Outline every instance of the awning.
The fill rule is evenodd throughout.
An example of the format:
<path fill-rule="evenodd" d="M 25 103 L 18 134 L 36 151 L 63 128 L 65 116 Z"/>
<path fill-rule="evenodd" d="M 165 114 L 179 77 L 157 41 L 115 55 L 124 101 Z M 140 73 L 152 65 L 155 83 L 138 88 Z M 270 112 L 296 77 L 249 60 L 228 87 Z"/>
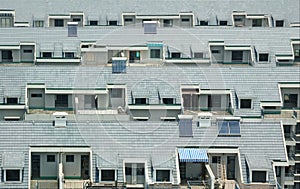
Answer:
<path fill-rule="evenodd" d="M 180 162 L 208 162 L 208 160 L 207 151 L 203 149 L 193 148 L 182 148 L 178 149 L 178 150 Z"/>

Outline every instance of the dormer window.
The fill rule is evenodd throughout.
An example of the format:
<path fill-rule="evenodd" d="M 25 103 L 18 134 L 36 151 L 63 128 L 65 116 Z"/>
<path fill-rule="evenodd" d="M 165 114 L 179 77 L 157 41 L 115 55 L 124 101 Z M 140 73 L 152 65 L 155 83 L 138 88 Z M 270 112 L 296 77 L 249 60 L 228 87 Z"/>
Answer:
<path fill-rule="evenodd" d="M 52 52 L 42 52 L 42 57 L 45 58 L 51 58 L 52 56 Z"/>
<path fill-rule="evenodd" d="M 283 27 L 284 25 L 284 20 L 276 20 L 275 25 L 277 27 Z"/>
<path fill-rule="evenodd" d="M 115 20 L 110 20 L 109 22 L 108 20 L 108 25 L 111 26 L 117 26 L 118 24 L 119 23 Z"/>
<path fill-rule="evenodd" d="M 207 26 L 208 25 L 208 21 L 201 20 L 200 22 L 200 26 Z"/>
<path fill-rule="evenodd" d="M 162 103 L 165 104 L 174 104 L 174 99 L 172 98 L 162 98 Z"/>
<path fill-rule="evenodd" d="M 179 52 L 172 52 L 171 54 L 171 58 L 174 59 L 180 59 L 181 57 L 181 53 Z"/>
<path fill-rule="evenodd" d="M 98 21 L 96 20 L 91 20 L 90 22 L 89 20 L 90 26 L 97 26 L 98 25 Z"/>
<path fill-rule="evenodd" d="M 54 26 L 57 27 L 64 27 L 64 19 L 55 19 L 54 22 Z"/>
<path fill-rule="evenodd" d="M 221 21 L 220 21 L 219 25 L 222 26 L 227 26 L 227 23 L 229 23 L 225 20 Z"/>
<path fill-rule="evenodd" d="M 260 53 L 259 56 L 259 62 L 268 62 L 269 54 L 267 53 Z"/>
<path fill-rule="evenodd" d="M 15 98 L 10 97 L 6 98 L 6 104 L 9 105 L 17 105 L 18 103 L 18 98 Z"/>
<path fill-rule="evenodd" d="M 147 98 L 135 98 L 135 104 L 138 105 L 146 105 L 147 103 Z"/>
<path fill-rule="evenodd" d="M 240 99 L 240 109 L 252 109 L 252 99 Z"/>
<path fill-rule="evenodd" d="M 267 171 L 252 171 L 252 182 L 260 182 L 265 183 L 267 180 Z"/>
<path fill-rule="evenodd" d="M 74 58 L 75 56 L 74 57 L 74 52 L 65 52 L 64 55 L 65 58 Z"/>
<path fill-rule="evenodd" d="M 252 27 L 262 27 L 262 19 L 253 19 L 252 22 Z"/>

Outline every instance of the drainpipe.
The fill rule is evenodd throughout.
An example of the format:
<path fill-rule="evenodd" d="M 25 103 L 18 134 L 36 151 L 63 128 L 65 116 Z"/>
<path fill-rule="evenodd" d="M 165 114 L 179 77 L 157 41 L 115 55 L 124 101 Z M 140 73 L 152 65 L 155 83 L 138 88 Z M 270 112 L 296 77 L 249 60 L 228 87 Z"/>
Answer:
<path fill-rule="evenodd" d="M 63 164 L 61 163 L 59 163 L 59 189 L 64 189 L 64 179 L 63 168 Z"/>

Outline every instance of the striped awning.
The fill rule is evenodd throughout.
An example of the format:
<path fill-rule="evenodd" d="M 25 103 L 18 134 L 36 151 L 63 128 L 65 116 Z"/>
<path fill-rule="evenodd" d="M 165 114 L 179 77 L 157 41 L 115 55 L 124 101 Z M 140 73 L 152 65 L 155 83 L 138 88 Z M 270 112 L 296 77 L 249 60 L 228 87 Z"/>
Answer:
<path fill-rule="evenodd" d="M 208 162 L 208 158 L 206 150 L 202 149 L 194 148 L 179 148 L 178 150 L 180 162 Z"/>

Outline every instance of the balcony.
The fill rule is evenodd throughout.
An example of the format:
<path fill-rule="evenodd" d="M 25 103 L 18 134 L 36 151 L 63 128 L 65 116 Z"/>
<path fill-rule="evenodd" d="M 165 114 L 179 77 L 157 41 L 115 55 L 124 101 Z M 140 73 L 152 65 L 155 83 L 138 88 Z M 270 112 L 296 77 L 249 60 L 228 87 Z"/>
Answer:
<path fill-rule="evenodd" d="M 289 153 L 288 156 L 288 161 L 289 165 L 295 165 L 295 161 L 296 157 L 294 153 Z M 300 160 L 300 157 L 299 158 Z"/>
<path fill-rule="evenodd" d="M 296 139 L 295 141 L 296 136 L 294 132 L 289 132 L 291 133 L 284 133 L 286 144 L 288 146 L 295 146 L 296 144 Z"/>

